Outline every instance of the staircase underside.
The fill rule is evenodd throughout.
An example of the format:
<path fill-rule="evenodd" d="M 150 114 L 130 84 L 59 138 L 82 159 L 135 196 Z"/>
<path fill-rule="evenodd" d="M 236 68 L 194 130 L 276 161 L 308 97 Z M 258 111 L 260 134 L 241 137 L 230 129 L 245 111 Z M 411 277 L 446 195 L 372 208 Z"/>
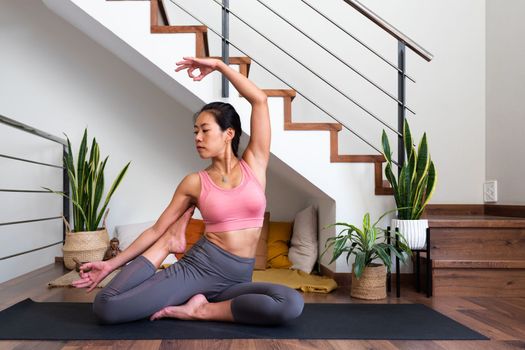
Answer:
<path fill-rule="evenodd" d="M 338 148 L 339 140 L 339 133 L 344 127 L 339 123 L 314 123 L 292 122 L 292 102 L 296 95 L 296 91 L 292 89 L 262 89 L 270 97 L 282 98 L 284 103 L 284 126 L 285 130 L 318 131 L 326 131 L 330 132 L 330 162 L 337 163 L 374 163 L 374 181 L 375 195 L 393 195 L 392 189 L 387 181 L 383 179 L 383 169 L 382 165 L 386 159 L 381 155 L 361 155 L 339 154 Z M 166 25 L 167 21 L 161 1 L 157 0 L 150 0 L 151 33 L 160 34 L 195 33 L 195 47 L 196 57 L 210 57 L 219 59 L 223 59 L 218 56 L 210 56 L 208 41 L 207 27 L 200 25 L 183 25 L 179 26 L 175 25 Z M 239 69 L 240 73 L 248 77 L 250 72 L 251 60 L 249 57 L 242 56 L 240 57 L 229 57 L 229 64 L 234 65 L 239 65 Z"/>

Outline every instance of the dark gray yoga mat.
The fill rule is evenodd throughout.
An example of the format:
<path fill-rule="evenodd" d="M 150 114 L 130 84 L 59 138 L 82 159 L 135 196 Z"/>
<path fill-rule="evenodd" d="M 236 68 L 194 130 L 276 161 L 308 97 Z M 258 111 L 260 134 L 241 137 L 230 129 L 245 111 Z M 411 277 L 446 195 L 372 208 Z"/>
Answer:
<path fill-rule="evenodd" d="M 396 340 L 483 340 L 488 338 L 421 304 L 306 304 L 300 317 L 284 325 L 272 327 L 255 326 L 223 322 L 197 321 L 187 321 L 172 319 L 164 319 L 151 322 L 146 319 L 134 322 L 115 325 L 99 325 L 92 312 L 92 303 L 50 302 L 35 302 L 29 298 L 0 312 L 0 340 L 60 340 L 141 339 L 246 339 L 251 338 L 272 339 L 373 339 Z"/>

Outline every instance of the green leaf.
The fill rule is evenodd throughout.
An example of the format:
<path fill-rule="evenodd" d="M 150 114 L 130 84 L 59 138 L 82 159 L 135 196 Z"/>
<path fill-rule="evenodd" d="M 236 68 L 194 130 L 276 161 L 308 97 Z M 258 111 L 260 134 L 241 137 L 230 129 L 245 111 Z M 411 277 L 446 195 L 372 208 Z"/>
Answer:
<path fill-rule="evenodd" d="M 410 195 L 410 175 L 406 166 L 403 166 L 399 177 L 399 191 L 400 203 L 401 207 L 409 207 L 410 205 L 409 201 Z M 404 209 L 399 211 L 398 218 L 401 219 L 405 219 L 407 215 L 407 211 L 408 210 Z"/>
<path fill-rule="evenodd" d="M 387 163 L 385 169 L 385 175 L 393 190 L 395 200 L 397 207 L 401 206 L 400 192 L 399 190 L 397 181 L 395 176 L 392 171 L 392 168 L 391 163 Z"/>
<path fill-rule="evenodd" d="M 391 263 L 391 258 L 389 254 L 388 254 L 383 246 L 379 245 L 378 244 L 375 248 L 375 252 L 376 251 L 378 256 L 384 264 L 386 266 L 387 266 L 388 271 L 390 271 Z"/>
<path fill-rule="evenodd" d="M 93 138 L 91 147 L 90 151 L 89 162 L 90 165 L 95 164 L 96 164 L 95 158 L 96 154 L 96 149 L 97 145 L 96 140 L 97 139 Z"/>
<path fill-rule="evenodd" d="M 403 138 L 405 150 L 408 159 L 411 157 L 414 151 L 412 137 L 408 122 L 406 118 L 404 119 L 403 132 Z"/>
<path fill-rule="evenodd" d="M 66 154 L 65 158 L 65 162 L 67 169 L 71 170 L 73 175 L 76 176 L 75 168 L 74 165 L 72 149 L 70 141 L 66 134 L 64 132 L 64 134 L 66 137 L 67 141 L 67 145 L 68 145 Z"/>
<path fill-rule="evenodd" d="M 388 138 L 386 134 L 385 130 L 383 130 L 382 135 L 383 157 L 384 156 L 388 163 L 391 163 L 392 161 L 391 156 L 391 152 Z"/>
<path fill-rule="evenodd" d="M 427 184 L 428 180 L 428 175 L 429 174 L 425 175 L 422 182 L 418 187 L 416 191 L 416 196 L 413 201 L 414 205 L 410 212 L 410 220 L 416 220 L 420 218 L 416 216 L 418 215 L 417 214 L 420 210 L 423 203 L 423 198 Z"/>
<path fill-rule="evenodd" d="M 436 187 L 437 179 L 437 174 L 434 165 L 434 164 L 431 160 L 428 173 L 428 179 L 426 187 L 425 200 L 423 204 L 421 205 L 420 210 L 416 213 L 416 217 L 419 218 L 422 214 L 426 205 L 427 205 L 433 194 Z"/>
<path fill-rule="evenodd" d="M 355 275 L 358 280 L 360 278 L 365 267 L 365 255 L 363 252 L 359 252 L 355 254 L 356 256 L 354 263 L 354 267 L 353 265 Z"/>
<path fill-rule="evenodd" d="M 354 243 L 352 243 L 349 250 L 348 251 L 346 258 L 346 263 L 349 264 L 349 259 L 355 249 L 355 248 L 357 244 L 355 241 Z"/>
<path fill-rule="evenodd" d="M 96 213 L 98 212 L 98 208 L 100 204 L 102 198 L 104 187 L 104 171 L 108 157 L 105 158 L 105 159 L 98 170 L 98 173 L 96 177 L 95 184 L 94 192 L 93 205 L 93 212 Z M 96 223 L 96 218 L 94 220 Z"/>
<path fill-rule="evenodd" d="M 406 206 L 413 206 L 414 195 L 416 187 L 415 183 L 416 171 L 416 155 L 415 150 L 411 155 L 407 163 L 406 163 L 408 178 L 406 179 L 407 183 L 405 188 L 407 192 L 407 201 Z M 406 215 L 409 215 L 410 211 L 406 210 Z"/>
<path fill-rule="evenodd" d="M 131 162 L 128 162 L 118 175 L 114 182 L 113 183 L 106 197 L 106 199 L 98 217 L 95 224 L 97 227 L 100 222 L 108 204 L 113 194 L 125 175 Z"/>
<path fill-rule="evenodd" d="M 423 176 L 428 170 L 430 163 L 430 159 L 428 151 L 428 148 L 426 134 L 425 132 L 424 134 L 418 148 L 416 174 L 418 181 L 420 181 Z"/>
<path fill-rule="evenodd" d="M 363 231 L 365 232 L 369 230 L 370 228 L 370 215 L 371 214 L 367 213 L 364 215 L 363 222 Z"/>
<path fill-rule="evenodd" d="M 416 169 L 416 190 L 413 194 L 413 198 L 410 200 L 413 204 L 413 208 L 409 217 L 409 219 L 417 219 L 417 213 L 421 207 L 421 201 L 425 192 L 426 185 L 425 183 L 430 163 L 430 158 L 428 152 L 428 148 L 426 138 L 426 133 L 424 133 L 423 137 L 419 145 L 418 152 L 417 164 Z"/>
<path fill-rule="evenodd" d="M 87 144 L 87 129 L 85 129 L 80 146 L 78 155 L 77 164 L 77 172 L 78 176 L 77 181 L 77 185 L 82 186 L 78 188 L 77 193 L 78 197 L 78 201 L 81 207 L 84 207 L 85 185 L 86 182 L 85 179 L 87 172 L 85 168 L 86 164 Z"/>

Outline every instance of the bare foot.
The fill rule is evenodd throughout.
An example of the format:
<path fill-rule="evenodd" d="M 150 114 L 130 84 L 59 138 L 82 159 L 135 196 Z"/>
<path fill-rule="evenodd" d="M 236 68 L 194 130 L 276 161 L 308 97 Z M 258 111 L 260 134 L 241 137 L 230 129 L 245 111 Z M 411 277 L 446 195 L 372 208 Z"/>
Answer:
<path fill-rule="evenodd" d="M 170 253 L 184 253 L 186 248 L 186 229 L 189 222 L 194 212 L 195 206 L 192 206 L 187 209 L 179 219 L 169 227 L 168 231 L 170 235 L 169 243 L 169 249 L 168 247 Z"/>
<path fill-rule="evenodd" d="M 183 320 L 195 320 L 200 319 L 199 312 L 203 306 L 209 303 L 206 298 L 203 294 L 196 294 L 188 300 L 187 304 L 176 306 L 169 306 L 160 310 L 151 316 L 150 320 L 154 320 L 167 317 L 171 318 L 175 318 Z"/>

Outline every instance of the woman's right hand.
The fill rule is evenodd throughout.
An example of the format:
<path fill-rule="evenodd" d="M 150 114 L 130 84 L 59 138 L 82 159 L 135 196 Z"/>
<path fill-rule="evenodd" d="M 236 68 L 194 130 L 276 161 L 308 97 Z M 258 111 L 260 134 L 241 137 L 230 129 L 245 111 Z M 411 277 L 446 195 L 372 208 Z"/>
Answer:
<path fill-rule="evenodd" d="M 178 72 L 182 70 L 187 69 L 188 76 L 195 81 L 199 81 L 203 79 L 207 75 L 217 69 L 222 62 L 218 59 L 206 58 L 184 57 L 183 56 L 183 60 L 176 63 L 177 67 L 175 71 Z M 193 73 L 195 69 L 199 69 L 200 73 L 198 76 L 194 76 Z"/>
<path fill-rule="evenodd" d="M 110 265 L 108 261 L 97 261 L 93 262 L 86 263 L 80 266 L 80 271 L 79 273 L 81 278 L 77 280 L 72 282 L 72 285 L 77 288 L 88 288 L 87 293 L 91 292 L 104 278 L 112 272 L 115 268 Z"/>

